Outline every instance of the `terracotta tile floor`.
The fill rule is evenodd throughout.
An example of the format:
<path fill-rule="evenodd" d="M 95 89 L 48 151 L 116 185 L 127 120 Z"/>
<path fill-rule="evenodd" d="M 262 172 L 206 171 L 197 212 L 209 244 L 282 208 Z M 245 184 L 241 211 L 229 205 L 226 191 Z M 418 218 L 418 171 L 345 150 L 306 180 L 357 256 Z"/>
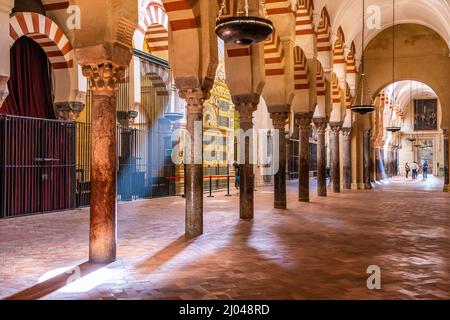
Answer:
<path fill-rule="evenodd" d="M 138 202 L 119 205 L 118 261 L 104 267 L 68 286 L 53 292 L 49 285 L 44 299 L 328 299 L 450 299 L 450 195 L 440 192 L 442 185 L 440 180 L 432 178 L 427 182 L 420 181 L 408 182 L 399 178 L 376 186 L 374 191 L 354 191 L 335 194 L 320 199 L 314 196 L 310 205 L 296 202 L 296 184 L 289 186 L 289 211 L 271 210 L 273 196 L 270 188 L 259 190 L 256 195 L 256 217 L 254 223 L 238 221 L 238 196 L 227 198 L 218 193 L 214 199 L 205 199 L 205 235 L 187 242 L 183 237 L 184 227 L 183 198 L 172 198 Z M 74 211 L 0 221 L 0 297 L 4 298 L 35 285 L 42 275 L 52 270 L 84 263 L 88 253 L 88 210 Z M 379 265 L 382 271 L 382 291 L 369 291 L 366 286 L 368 265 Z"/>

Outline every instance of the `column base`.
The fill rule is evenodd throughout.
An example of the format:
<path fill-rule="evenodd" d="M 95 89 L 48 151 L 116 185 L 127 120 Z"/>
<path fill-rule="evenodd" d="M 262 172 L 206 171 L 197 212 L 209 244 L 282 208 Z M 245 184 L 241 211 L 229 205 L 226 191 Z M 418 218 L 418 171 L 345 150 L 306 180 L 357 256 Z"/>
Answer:
<path fill-rule="evenodd" d="M 283 202 L 275 202 L 274 208 L 277 209 L 286 210 L 287 208 L 287 203 Z"/>
<path fill-rule="evenodd" d="M 444 185 L 443 192 L 450 193 L 450 185 Z"/>
<path fill-rule="evenodd" d="M 299 198 L 298 202 L 299 201 L 300 202 L 309 203 L 310 201 L 310 199 L 308 198 Z"/>

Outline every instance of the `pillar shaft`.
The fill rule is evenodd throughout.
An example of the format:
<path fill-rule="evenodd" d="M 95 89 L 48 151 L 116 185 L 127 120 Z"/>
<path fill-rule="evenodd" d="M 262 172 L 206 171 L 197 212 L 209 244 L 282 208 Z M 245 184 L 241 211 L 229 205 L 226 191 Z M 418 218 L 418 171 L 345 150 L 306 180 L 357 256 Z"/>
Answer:
<path fill-rule="evenodd" d="M 299 202 L 310 202 L 310 163 L 311 159 L 310 148 L 310 135 L 312 119 L 312 113 L 297 113 L 296 116 L 296 122 L 299 128 Z"/>
<path fill-rule="evenodd" d="M 325 135 L 327 127 L 327 118 L 317 118 L 313 120 L 316 127 L 317 137 L 317 191 L 319 197 L 327 197 L 327 185 L 326 164 L 327 164 L 326 159 L 326 152 Z"/>
<path fill-rule="evenodd" d="M 278 130 L 279 142 L 278 165 L 278 169 L 276 173 L 274 178 L 275 182 L 274 191 L 274 207 L 277 209 L 287 209 L 286 179 L 286 155 L 287 153 L 286 146 L 285 129 L 289 115 L 290 108 L 289 105 L 278 105 L 276 106 L 269 106 L 268 109 L 275 129 Z"/>
<path fill-rule="evenodd" d="M 117 222 L 116 207 L 116 99 L 117 83 L 123 75 L 123 68 L 111 63 L 83 66 L 83 74 L 90 78 L 93 92 L 92 111 L 92 163 L 91 186 L 90 231 L 89 257 L 92 263 L 110 263 L 116 259 Z"/>
<path fill-rule="evenodd" d="M 253 166 L 250 160 L 250 154 L 253 150 L 250 150 L 250 137 L 246 136 L 245 139 L 245 158 L 243 162 L 239 164 L 240 182 L 240 218 L 244 220 L 252 220 L 254 217 L 254 200 L 255 176 Z M 233 101 L 239 114 L 240 129 L 246 132 L 249 130 L 253 129 L 253 114 L 257 109 L 259 102 L 259 96 L 255 94 L 247 94 L 241 95 L 233 96 Z"/>
<path fill-rule="evenodd" d="M 364 171 L 364 184 L 366 189 L 372 189 L 371 178 L 370 179 L 371 173 L 370 169 L 371 165 L 371 159 L 370 154 L 371 146 L 370 148 L 371 142 L 371 130 L 369 129 L 365 129 L 367 130 L 364 130 L 363 153 Z"/>
<path fill-rule="evenodd" d="M 337 123 L 333 123 L 329 125 L 331 129 L 330 137 L 331 159 L 331 168 L 332 176 L 333 192 L 338 193 L 341 191 L 341 183 L 340 178 L 341 174 L 340 169 L 340 132 L 343 124 Z"/>
<path fill-rule="evenodd" d="M 347 190 L 351 190 L 352 182 L 352 167 L 351 144 L 351 128 L 345 128 L 342 130 L 343 140 L 343 188 Z"/>
<path fill-rule="evenodd" d="M 206 98 L 205 92 L 201 88 L 197 89 L 184 90 L 181 96 L 185 97 L 187 104 L 187 130 L 191 138 L 191 143 L 190 152 L 186 164 L 186 173 L 185 177 L 186 191 L 185 231 L 187 237 L 196 237 L 203 234 L 203 152 L 202 147 L 203 143 L 202 120 L 203 104 Z"/>
<path fill-rule="evenodd" d="M 449 167 L 450 169 L 449 162 L 449 132 L 448 130 L 444 130 L 444 168 L 445 176 L 444 181 L 445 179 L 444 191 L 446 192 L 450 192 L 450 185 L 449 187 L 450 181 L 450 176 Z"/>

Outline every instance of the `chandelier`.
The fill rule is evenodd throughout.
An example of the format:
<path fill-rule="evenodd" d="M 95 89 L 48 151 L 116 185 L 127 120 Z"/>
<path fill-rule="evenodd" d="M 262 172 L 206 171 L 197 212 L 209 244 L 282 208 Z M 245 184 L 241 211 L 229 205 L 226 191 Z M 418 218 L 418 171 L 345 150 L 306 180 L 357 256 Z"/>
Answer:
<path fill-rule="evenodd" d="M 359 78 L 355 96 L 351 109 L 354 112 L 362 115 L 373 112 L 375 109 L 374 102 L 372 96 L 366 77 L 364 68 L 365 66 L 365 59 L 364 55 L 365 45 L 365 1 L 363 0 L 363 10 L 362 17 L 363 21 L 362 26 L 362 49 L 361 70 L 361 74 Z"/>
<path fill-rule="evenodd" d="M 274 30 L 272 22 L 268 19 L 268 15 L 265 6 L 265 0 L 260 0 L 259 4 L 264 14 L 264 18 L 249 15 L 249 7 L 248 0 L 238 0 L 236 4 L 243 4 L 242 10 L 237 11 L 237 15 L 225 18 L 223 18 L 224 11 L 226 8 L 226 0 L 222 0 L 220 9 L 216 24 L 215 30 L 218 37 L 226 43 L 234 43 L 238 45 L 247 46 L 264 41 L 270 37 Z"/>

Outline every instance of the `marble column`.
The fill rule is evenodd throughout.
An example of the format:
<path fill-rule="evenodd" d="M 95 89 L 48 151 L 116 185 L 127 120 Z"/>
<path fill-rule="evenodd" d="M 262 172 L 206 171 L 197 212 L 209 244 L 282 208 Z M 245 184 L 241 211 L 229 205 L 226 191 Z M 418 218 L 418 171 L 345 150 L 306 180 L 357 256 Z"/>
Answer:
<path fill-rule="evenodd" d="M 328 123 L 328 119 L 324 118 L 314 118 L 313 121 L 315 125 L 316 129 L 317 137 L 317 190 L 319 197 L 327 197 L 327 185 L 326 162 L 327 164 L 326 157 L 326 152 L 325 135 Z"/>
<path fill-rule="evenodd" d="M 351 190 L 352 184 L 352 166 L 351 143 L 351 137 L 352 129 L 350 128 L 343 128 L 342 130 L 343 142 L 343 188 L 347 190 Z"/>
<path fill-rule="evenodd" d="M 444 164 L 445 180 L 444 178 L 445 183 L 444 188 L 444 192 L 450 192 L 450 176 L 449 167 L 450 169 L 449 162 L 449 130 L 445 128 L 444 133 Z"/>
<path fill-rule="evenodd" d="M 240 218 L 244 220 L 252 220 L 254 217 L 254 199 L 255 177 L 253 165 L 250 161 L 250 141 L 250 137 L 245 137 L 245 159 L 244 163 L 240 163 L 240 169 L 239 167 L 240 175 Z M 240 129 L 246 132 L 247 131 L 253 129 L 253 114 L 257 109 L 260 97 L 256 94 L 246 94 L 242 95 L 236 95 L 232 97 L 234 103 L 239 114 L 239 119 Z"/>
<path fill-rule="evenodd" d="M 133 168 L 132 153 L 132 130 L 131 126 L 134 122 L 138 114 L 136 111 L 117 111 L 117 118 L 121 128 L 120 132 L 121 136 L 121 150 L 119 166 L 119 180 L 122 185 L 121 192 L 121 201 L 131 201 L 133 196 L 132 191 L 132 175 L 135 170 L 135 165 Z"/>
<path fill-rule="evenodd" d="M 106 62 L 99 64 L 83 65 L 83 75 L 91 79 L 91 90 L 93 91 L 92 110 L 92 155 L 91 188 L 90 229 L 90 239 L 89 252 L 90 262 L 97 263 L 110 263 L 116 259 L 117 222 L 116 207 L 116 99 L 117 83 L 124 73 L 124 68 L 112 63 Z"/>
<path fill-rule="evenodd" d="M 181 95 L 186 100 L 187 104 L 186 108 L 187 112 L 187 131 L 191 138 L 191 146 L 186 165 L 185 181 L 186 187 L 186 200 L 185 223 L 185 235 L 188 237 L 196 237 L 203 234 L 203 148 L 203 104 L 206 99 L 206 94 L 204 90 L 200 88 L 182 90 Z"/>
<path fill-rule="evenodd" d="M 371 165 L 371 158 L 370 154 L 371 146 L 370 148 L 371 142 L 371 129 L 366 129 L 364 130 L 363 151 L 364 173 L 364 181 L 365 189 L 372 189 L 371 178 L 370 179 L 371 173 L 370 169 Z"/>
<path fill-rule="evenodd" d="M 331 160 L 331 166 L 332 178 L 333 192 L 340 193 L 341 189 L 341 182 L 340 178 L 341 174 L 340 169 L 340 132 L 342 127 L 342 123 L 330 123 L 331 132 L 330 133 L 330 138 Z"/>
<path fill-rule="evenodd" d="M 297 123 L 299 130 L 299 173 L 299 202 L 310 202 L 310 163 L 311 159 L 310 142 L 310 138 L 312 119 L 313 114 L 309 112 L 304 113 L 297 113 L 295 116 L 296 125 Z"/>
<path fill-rule="evenodd" d="M 275 184 L 274 189 L 274 207 L 277 209 L 287 209 L 286 179 L 286 153 L 287 155 L 286 144 L 285 129 L 287 124 L 288 116 L 289 118 L 290 106 L 288 105 L 274 105 L 267 107 L 274 126 L 275 130 L 278 130 L 279 134 L 278 170 L 275 174 L 274 180 Z"/>

